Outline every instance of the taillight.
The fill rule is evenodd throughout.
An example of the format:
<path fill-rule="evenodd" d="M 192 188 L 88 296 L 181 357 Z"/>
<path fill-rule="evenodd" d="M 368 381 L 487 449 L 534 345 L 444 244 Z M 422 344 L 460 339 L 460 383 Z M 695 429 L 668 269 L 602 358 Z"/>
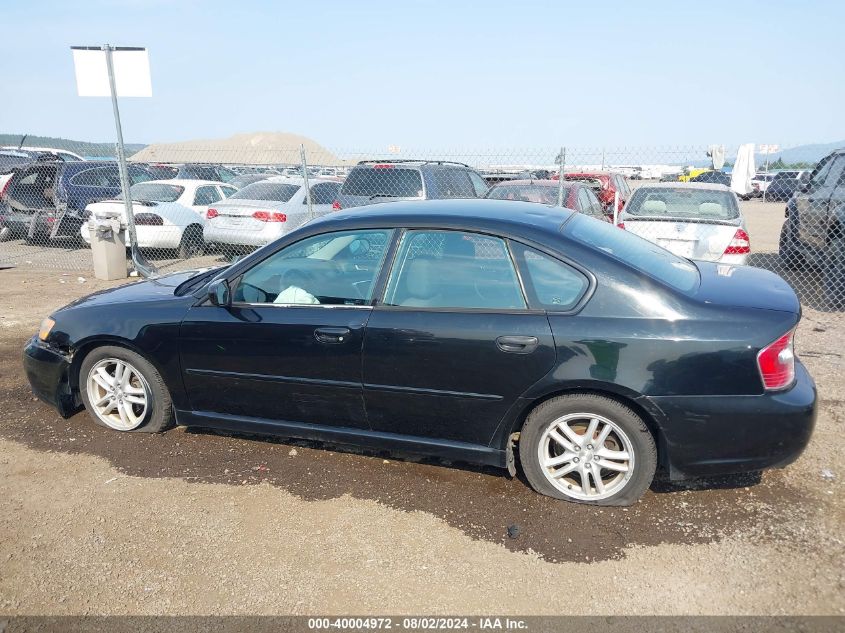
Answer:
<path fill-rule="evenodd" d="M 725 255 L 736 254 L 750 254 L 750 239 L 748 233 L 742 229 L 737 229 L 732 239 L 724 252 Z"/>
<path fill-rule="evenodd" d="M 207 219 L 211 219 L 215 218 L 219 216 L 219 214 L 217 210 L 212 208 L 209 208 L 206 213 L 206 217 Z"/>
<path fill-rule="evenodd" d="M 0 201 L 4 201 L 6 197 L 7 192 L 10 186 L 11 181 L 13 177 L 14 176 L 10 176 L 6 181 L 3 186 L 0 190 Z"/>
<path fill-rule="evenodd" d="M 335 210 L 341 210 L 342 208 L 341 204 L 338 200 L 334 200 L 332 204 L 332 209 Z"/>
<path fill-rule="evenodd" d="M 372 166 L 375 169 L 394 169 L 396 165 L 390 164 L 376 164 Z"/>
<path fill-rule="evenodd" d="M 138 213 L 134 215 L 135 225 L 148 226 L 162 226 L 164 223 L 162 217 L 156 214 L 150 213 Z"/>
<path fill-rule="evenodd" d="M 252 217 L 262 222 L 286 222 L 287 218 L 285 214 L 279 212 L 261 211 L 257 211 L 252 214 Z"/>
<path fill-rule="evenodd" d="M 791 331 L 762 349 L 757 356 L 758 367 L 766 390 L 776 390 L 785 388 L 791 385 L 795 376 L 795 361 L 793 345 L 794 331 Z"/>
<path fill-rule="evenodd" d="M 625 230 L 626 227 L 625 226 L 624 222 L 621 221 L 616 224 L 617 228 L 619 228 Z"/>

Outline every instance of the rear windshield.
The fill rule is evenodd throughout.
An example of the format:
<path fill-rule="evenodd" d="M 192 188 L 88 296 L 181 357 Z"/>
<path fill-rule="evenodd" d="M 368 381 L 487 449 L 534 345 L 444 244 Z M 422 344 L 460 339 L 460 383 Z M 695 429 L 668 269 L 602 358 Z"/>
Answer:
<path fill-rule="evenodd" d="M 420 171 L 413 169 L 390 167 L 386 168 L 356 167 L 349 174 L 341 189 L 341 194 L 345 195 L 375 197 L 420 197 L 424 194 Z"/>
<path fill-rule="evenodd" d="M 25 155 L 0 152 L 0 174 L 5 174 L 10 172 L 13 168 L 28 164 L 33 160 Z"/>
<path fill-rule="evenodd" d="M 730 220 L 739 217 L 739 209 L 733 192 L 680 187 L 674 188 L 640 187 L 634 193 L 625 207 L 624 212 L 631 215 L 660 219 L 684 218 L 705 220 Z"/>
<path fill-rule="evenodd" d="M 595 190 L 600 190 L 604 185 L 601 179 L 596 177 L 582 177 L 566 175 L 564 179 L 567 181 L 580 182 Z"/>
<path fill-rule="evenodd" d="M 257 182 L 246 186 L 231 195 L 228 199 L 243 199 L 288 202 L 296 193 L 300 189 L 299 185 L 287 183 L 279 183 Z"/>
<path fill-rule="evenodd" d="M 545 186 L 533 184 L 522 184 L 520 185 L 508 184 L 495 185 L 488 193 L 487 197 L 491 199 L 524 201 L 531 202 L 556 205 L 558 201 L 558 186 Z M 569 187 L 564 184 L 564 201 L 568 193 Z"/>
<path fill-rule="evenodd" d="M 618 228 L 612 224 L 576 213 L 564 228 L 565 234 L 583 243 L 600 250 L 652 277 L 683 292 L 689 292 L 698 286 L 699 276 L 697 267 L 690 261 L 675 255 L 657 245 L 634 234 Z"/>
<path fill-rule="evenodd" d="M 181 196 L 184 191 L 184 187 L 175 185 L 155 183 L 140 183 L 130 187 L 130 196 L 133 201 L 142 202 L 171 202 L 175 201 Z"/>

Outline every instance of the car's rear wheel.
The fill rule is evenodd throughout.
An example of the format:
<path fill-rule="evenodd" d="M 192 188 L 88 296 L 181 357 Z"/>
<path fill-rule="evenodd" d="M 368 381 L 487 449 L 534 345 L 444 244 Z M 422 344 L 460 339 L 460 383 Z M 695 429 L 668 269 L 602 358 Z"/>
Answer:
<path fill-rule="evenodd" d="M 803 257 L 799 249 L 796 236 L 788 217 L 782 225 L 779 241 L 778 255 L 780 262 L 786 269 L 793 270 L 799 268 L 803 263 Z"/>
<path fill-rule="evenodd" d="M 205 250 L 205 244 L 201 227 L 197 225 L 192 225 L 185 228 L 178 250 L 178 255 L 180 259 L 187 259 L 202 255 Z"/>
<path fill-rule="evenodd" d="M 519 442 L 520 461 L 528 481 L 536 491 L 555 498 L 597 505 L 629 505 L 635 503 L 649 487 L 654 476 L 657 460 L 655 442 L 647 426 L 633 410 L 618 401 L 595 394 L 567 394 L 544 402 L 531 412 L 521 430 Z"/>
<path fill-rule="evenodd" d="M 172 405 L 169 393 L 158 371 L 142 356 L 125 348 L 113 346 L 103 346 L 93 350 L 84 359 L 80 367 L 79 386 L 85 407 L 97 423 L 118 431 L 161 432 L 173 425 Z"/>

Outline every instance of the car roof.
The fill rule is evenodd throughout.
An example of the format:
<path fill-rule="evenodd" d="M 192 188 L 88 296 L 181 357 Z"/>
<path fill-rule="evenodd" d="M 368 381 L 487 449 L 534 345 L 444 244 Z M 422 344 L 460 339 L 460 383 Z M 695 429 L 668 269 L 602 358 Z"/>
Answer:
<path fill-rule="evenodd" d="M 686 189 L 709 190 L 730 192 L 731 190 L 728 186 L 720 183 L 696 182 L 679 182 L 663 182 L 651 183 L 643 185 L 634 190 L 635 192 L 641 189 L 651 188 L 664 189 Z"/>
<path fill-rule="evenodd" d="M 534 185 L 558 187 L 560 181 L 556 180 L 542 179 L 521 179 L 517 180 L 508 180 L 497 183 L 492 187 L 519 185 Z M 574 181 L 568 183 L 565 179 L 563 187 L 567 187 L 579 185 L 580 183 Z"/>
<path fill-rule="evenodd" d="M 358 207 L 332 213 L 311 222 L 309 226 L 327 225 L 343 228 L 351 225 L 393 227 L 438 227 L 446 229 L 488 231 L 509 234 L 529 235 L 539 233 L 559 235 L 560 227 L 576 212 L 570 209 L 530 202 L 483 199 L 451 199 L 447 200 L 421 200 L 388 202 Z"/>
<path fill-rule="evenodd" d="M 158 180 L 151 180 L 136 184 L 157 184 L 176 185 L 185 187 L 189 187 L 209 185 L 225 185 L 226 183 L 219 181 L 202 180 L 192 179 L 160 179 Z"/>
<path fill-rule="evenodd" d="M 300 185 L 304 184 L 304 178 L 300 176 L 288 176 L 274 175 L 272 176 L 268 176 L 265 180 L 272 182 L 281 183 L 297 184 Z M 309 177 L 308 180 L 309 185 L 324 183 L 339 183 L 340 181 L 334 178 Z M 259 183 L 264 181 L 255 181 Z M 256 183 L 248 183 L 252 185 Z"/>

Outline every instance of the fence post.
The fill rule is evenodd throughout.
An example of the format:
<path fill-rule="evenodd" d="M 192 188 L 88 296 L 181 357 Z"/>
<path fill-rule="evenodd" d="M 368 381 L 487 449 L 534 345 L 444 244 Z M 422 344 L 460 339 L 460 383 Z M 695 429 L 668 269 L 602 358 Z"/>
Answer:
<path fill-rule="evenodd" d="M 102 46 L 105 55 L 117 137 L 117 153 L 119 176 L 127 218 L 127 223 L 130 245 L 131 259 L 137 271 L 146 277 L 151 276 L 156 270 L 141 257 L 138 247 L 132 202 L 130 194 L 130 184 L 129 180 L 117 98 L 112 52 L 115 48 L 107 44 Z"/>
<path fill-rule="evenodd" d="M 559 176 L 558 199 L 558 206 L 563 208 L 564 190 L 564 185 L 563 187 L 564 177 L 565 151 L 565 147 L 561 147 L 560 152 L 558 157 L 559 161 Z"/>
<path fill-rule="evenodd" d="M 309 222 L 314 219 L 311 195 L 308 176 L 306 154 L 304 144 L 300 144 L 301 167 L 304 181 L 305 191 L 308 213 L 308 220 Z"/>

